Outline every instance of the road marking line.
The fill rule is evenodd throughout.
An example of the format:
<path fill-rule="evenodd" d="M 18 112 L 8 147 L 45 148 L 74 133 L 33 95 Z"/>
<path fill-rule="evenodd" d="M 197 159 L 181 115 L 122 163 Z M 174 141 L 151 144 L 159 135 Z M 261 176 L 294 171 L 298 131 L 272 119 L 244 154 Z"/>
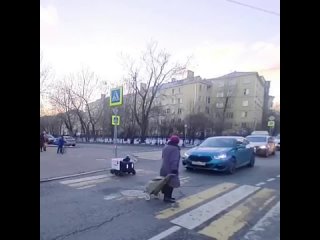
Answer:
<path fill-rule="evenodd" d="M 174 226 L 170 228 L 151 238 L 147 240 L 159 240 L 164 238 L 181 229 L 182 228 L 178 226 Z"/>
<path fill-rule="evenodd" d="M 105 178 L 111 176 L 109 175 L 103 174 L 105 175 L 100 175 L 88 177 L 75 179 L 71 180 L 62 181 L 59 183 L 64 184 L 70 184 L 82 182 L 92 180 Z"/>
<path fill-rule="evenodd" d="M 74 187 L 81 187 L 94 184 L 106 182 L 112 179 L 109 178 L 105 178 L 101 179 L 93 180 L 82 182 L 71 184 L 70 184 L 67 186 Z"/>
<path fill-rule="evenodd" d="M 248 231 L 244 237 L 244 239 L 249 240 L 251 240 L 260 239 L 259 234 L 260 233 L 261 235 L 261 232 L 265 231 L 265 228 L 272 223 L 272 219 L 279 218 L 280 216 L 280 200 L 276 205 L 267 212 L 254 226 Z"/>
<path fill-rule="evenodd" d="M 104 159 L 100 158 L 102 159 L 96 159 L 96 161 L 103 161 L 108 159 Z"/>
<path fill-rule="evenodd" d="M 202 202 L 234 188 L 239 185 L 232 183 L 223 183 L 211 188 L 207 189 L 206 190 L 193 195 L 187 197 L 177 201 L 178 207 L 174 207 L 168 208 L 159 212 L 156 216 L 157 219 L 165 219 L 170 217 L 189 208 Z"/>
<path fill-rule="evenodd" d="M 197 227 L 208 220 L 212 218 L 221 212 L 225 210 L 246 197 L 260 189 L 261 188 L 247 185 L 243 185 L 207 203 L 172 220 L 171 219 L 171 223 L 184 227 L 191 230 Z"/>
<path fill-rule="evenodd" d="M 260 211 L 266 208 L 269 205 L 264 203 L 270 202 L 270 198 L 276 191 L 269 189 L 262 189 L 256 193 L 252 196 L 248 198 L 242 203 L 218 219 L 212 222 L 198 233 L 217 239 L 222 240 L 226 240 L 230 239 L 233 235 L 247 225 L 251 218 L 255 217 L 251 214 L 257 211 L 258 206 L 262 205 L 265 207 L 259 208 Z"/>
<path fill-rule="evenodd" d="M 181 177 L 178 179 L 183 180 L 185 180 L 191 178 L 189 177 Z"/>
<path fill-rule="evenodd" d="M 97 185 L 88 185 L 86 186 L 85 186 L 77 188 L 77 189 L 81 190 L 82 189 L 90 188 L 95 186 Z"/>
<path fill-rule="evenodd" d="M 58 177 L 54 177 L 42 179 L 40 179 L 40 183 L 43 183 L 51 181 L 59 180 L 63 179 L 76 177 L 86 175 L 92 174 L 100 172 L 104 172 L 110 170 L 110 168 L 106 168 L 108 169 L 103 169 L 91 171 L 85 172 L 69 175 L 62 176 Z"/>
<path fill-rule="evenodd" d="M 257 186 L 261 186 L 267 183 L 264 182 L 261 182 L 255 185 Z"/>
<path fill-rule="evenodd" d="M 271 178 L 266 181 L 270 182 L 276 180 L 274 179 L 276 178 Z"/>
<path fill-rule="evenodd" d="M 280 178 L 280 175 L 275 176 L 278 178 Z"/>

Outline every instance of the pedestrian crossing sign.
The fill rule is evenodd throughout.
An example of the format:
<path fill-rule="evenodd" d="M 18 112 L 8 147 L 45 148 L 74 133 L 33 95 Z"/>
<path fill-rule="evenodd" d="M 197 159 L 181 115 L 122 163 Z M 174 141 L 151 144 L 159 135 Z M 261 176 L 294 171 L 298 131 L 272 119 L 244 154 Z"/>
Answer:
<path fill-rule="evenodd" d="M 112 125 L 118 125 L 116 126 L 120 125 L 120 116 L 116 115 L 112 115 Z"/>
<path fill-rule="evenodd" d="M 111 89 L 110 100 L 110 105 L 111 107 L 120 106 L 123 104 L 123 88 L 122 86 L 120 87 L 116 87 L 118 88 Z"/>

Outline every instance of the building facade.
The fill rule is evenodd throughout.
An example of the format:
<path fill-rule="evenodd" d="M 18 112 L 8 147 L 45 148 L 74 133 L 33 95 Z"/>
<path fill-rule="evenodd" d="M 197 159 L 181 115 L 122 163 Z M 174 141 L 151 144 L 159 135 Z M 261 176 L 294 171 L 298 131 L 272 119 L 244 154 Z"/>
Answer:
<path fill-rule="evenodd" d="M 223 131 L 234 131 L 244 129 L 263 129 L 263 117 L 270 104 L 269 99 L 269 94 L 270 82 L 266 80 L 256 72 L 234 72 L 217 78 L 207 79 L 203 79 L 198 76 L 194 77 L 193 72 L 189 71 L 187 78 L 180 80 L 173 79 L 170 83 L 163 84 L 158 95 L 158 103 L 160 103 L 164 112 L 162 118 L 166 119 L 170 118 L 173 122 L 178 121 L 183 121 L 187 115 L 195 113 L 205 113 L 212 122 L 213 129 L 220 124 Z"/>

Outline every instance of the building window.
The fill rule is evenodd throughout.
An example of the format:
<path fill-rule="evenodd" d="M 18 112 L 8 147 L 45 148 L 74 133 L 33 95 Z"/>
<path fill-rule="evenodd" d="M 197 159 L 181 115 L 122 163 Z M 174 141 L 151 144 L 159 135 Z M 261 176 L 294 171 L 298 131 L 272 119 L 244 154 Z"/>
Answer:
<path fill-rule="evenodd" d="M 242 122 L 241 125 L 242 128 L 246 128 L 247 126 L 246 122 Z"/>
<path fill-rule="evenodd" d="M 178 108 L 178 114 L 181 114 L 182 113 L 182 109 L 180 108 Z"/>
<path fill-rule="evenodd" d="M 230 80 L 228 83 L 229 86 L 236 85 L 236 80 Z"/>
<path fill-rule="evenodd" d="M 218 92 L 217 95 L 217 97 L 223 97 L 224 95 L 224 93 L 222 92 Z"/>
<path fill-rule="evenodd" d="M 180 98 L 178 98 L 178 103 L 181 104 L 182 103 L 182 99 Z"/>
<path fill-rule="evenodd" d="M 249 95 L 249 89 L 244 89 L 244 95 Z"/>
<path fill-rule="evenodd" d="M 209 114 L 210 113 L 209 108 L 210 107 L 206 107 L 206 109 L 205 109 L 207 114 Z"/>
<path fill-rule="evenodd" d="M 174 123 L 174 119 L 171 119 L 171 123 Z"/>
<path fill-rule="evenodd" d="M 226 108 L 231 108 L 232 107 L 232 103 L 230 102 L 228 102 L 226 106 Z"/>
<path fill-rule="evenodd" d="M 179 93 L 181 93 L 181 89 L 180 88 L 178 89 Z"/>
<path fill-rule="evenodd" d="M 174 89 L 172 89 L 172 95 L 174 95 Z"/>
<path fill-rule="evenodd" d="M 243 118 L 246 118 L 248 114 L 247 112 L 243 111 L 241 114 L 242 119 Z"/>
<path fill-rule="evenodd" d="M 224 86 L 224 82 L 222 80 L 221 82 L 217 82 L 217 87 L 223 87 Z"/>
<path fill-rule="evenodd" d="M 167 115 L 169 112 L 170 114 L 170 109 L 168 107 L 166 110 Z"/>
<path fill-rule="evenodd" d="M 215 116 L 216 118 L 220 118 L 220 113 L 216 113 Z"/>
<path fill-rule="evenodd" d="M 216 102 L 216 107 L 219 108 L 223 108 L 224 104 L 220 102 L 218 102 L 217 104 Z"/>
<path fill-rule="evenodd" d="M 248 105 L 248 100 L 244 100 L 242 103 L 242 106 L 247 107 Z"/>
<path fill-rule="evenodd" d="M 178 118 L 178 123 L 181 123 L 182 122 L 181 118 Z"/>
<path fill-rule="evenodd" d="M 212 87 L 210 85 L 207 85 L 207 90 L 208 90 Z"/>
<path fill-rule="evenodd" d="M 210 104 L 210 97 L 207 97 L 207 103 Z"/>
<path fill-rule="evenodd" d="M 172 100 L 172 104 L 176 103 L 175 102 L 173 97 Z"/>
<path fill-rule="evenodd" d="M 199 86 L 199 91 L 203 90 L 202 89 L 202 85 Z"/>
<path fill-rule="evenodd" d="M 230 97 L 232 94 L 232 90 L 228 90 L 227 95 L 228 96 Z"/>
<path fill-rule="evenodd" d="M 226 114 L 226 118 L 231 119 L 233 118 L 233 112 L 227 112 Z"/>

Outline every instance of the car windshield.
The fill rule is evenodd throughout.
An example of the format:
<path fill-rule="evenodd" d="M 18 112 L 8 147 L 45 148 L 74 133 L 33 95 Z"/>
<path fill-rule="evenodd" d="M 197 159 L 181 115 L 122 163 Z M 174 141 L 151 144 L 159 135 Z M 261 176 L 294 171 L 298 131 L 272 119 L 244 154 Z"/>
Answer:
<path fill-rule="evenodd" d="M 256 137 L 251 136 L 253 137 L 247 137 L 246 139 L 250 142 L 266 142 L 266 137 L 260 137 L 254 136 Z"/>
<path fill-rule="evenodd" d="M 208 138 L 210 139 L 206 139 L 203 143 L 198 146 L 202 147 L 234 147 L 235 145 L 236 140 L 232 138 Z"/>

